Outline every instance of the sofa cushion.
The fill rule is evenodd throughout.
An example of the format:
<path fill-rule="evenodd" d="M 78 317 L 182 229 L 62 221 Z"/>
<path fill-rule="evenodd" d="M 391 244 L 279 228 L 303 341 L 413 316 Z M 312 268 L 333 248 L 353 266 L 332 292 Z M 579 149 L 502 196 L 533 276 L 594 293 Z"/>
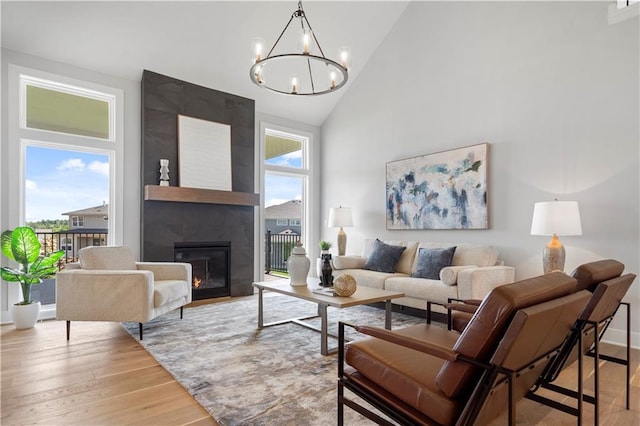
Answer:
<path fill-rule="evenodd" d="M 397 276 L 402 277 L 407 277 L 407 275 L 398 273 L 385 273 L 361 269 L 346 269 L 342 270 L 334 270 L 334 279 L 341 275 L 347 274 L 353 276 L 358 286 L 381 289 L 385 289 L 385 283 L 388 278 Z"/>
<path fill-rule="evenodd" d="M 397 263 L 402 253 L 405 249 L 405 247 L 386 244 L 381 241 L 376 239 L 372 253 L 365 264 L 364 269 L 381 272 L 391 273 L 395 272 Z"/>
<path fill-rule="evenodd" d="M 78 254 L 81 268 L 88 270 L 136 270 L 137 267 L 130 248 L 126 246 L 93 246 L 86 247 L 78 251 Z"/>
<path fill-rule="evenodd" d="M 424 301 L 418 308 L 425 310 L 427 300 L 442 303 L 446 303 L 449 298 L 454 298 L 458 297 L 457 287 L 443 284 L 440 280 L 435 280 L 420 278 L 414 278 L 406 276 L 389 276 L 384 283 L 384 290 L 401 292 L 405 294 L 405 297 L 419 299 Z"/>
<path fill-rule="evenodd" d="M 416 253 L 419 243 L 416 241 L 388 240 L 382 240 L 386 244 L 396 246 L 402 246 L 406 248 L 402 253 L 396 265 L 396 272 L 410 275 L 412 271 Z M 368 258 L 371 256 L 374 247 L 376 243 L 376 239 L 365 239 L 362 254 L 363 258 Z"/>
<path fill-rule="evenodd" d="M 443 268 L 451 265 L 452 259 L 456 248 L 455 246 L 444 249 L 429 249 L 423 248 L 419 249 L 417 256 L 416 267 L 412 274 L 412 277 L 417 278 L 424 278 L 436 280 L 440 279 L 440 272 Z"/>
<path fill-rule="evenodd" d="M 447 285 L 453 285 L 457 284 L 458 273 L 459 271 L 477 267 L 474 265 L 465 265 L 461 266 L 448 266 L 441 269 L 439 277 L 442 282 Z"/>
<path fill-rule="evenodd" d="M 460 244 L 462 245 L 458 245 L 451 264 L 455 266 L 470 265 L 476 265 L 481 267 L 497 265 L 499 251 L 497 249 L 491 246 L 481 246 Z"/>
<path fill-rule="evenodd" d="M 338 270 L 347 269 L 359 269 L 363 268 L 366 263 L 366 258 L 359 256 L 335 256 L 332 260 L 332 264 L 333 268 Z"/>

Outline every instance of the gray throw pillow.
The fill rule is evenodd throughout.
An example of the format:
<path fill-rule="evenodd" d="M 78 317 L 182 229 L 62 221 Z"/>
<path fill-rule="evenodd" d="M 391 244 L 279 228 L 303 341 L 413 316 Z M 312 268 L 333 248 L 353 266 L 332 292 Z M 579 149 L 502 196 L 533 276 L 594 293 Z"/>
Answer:
<path fill-rule="evenodd" d="M 372 252 L 365 264 L 364 269 L 381 272 L 394 273 L 396 266 L 401 255 L 405 249 L 405 247 L 386 244 L 376 238 Z"/>
<path fill-rule="evenodd" d="M 440 270 L 451 265 L 456 246 L 448 248 L 440 249 L 431 249 L 419 248 L 417 263 L 415 270 L 412 274 L 412 277 L 439 280 L 440 278 Z"/>

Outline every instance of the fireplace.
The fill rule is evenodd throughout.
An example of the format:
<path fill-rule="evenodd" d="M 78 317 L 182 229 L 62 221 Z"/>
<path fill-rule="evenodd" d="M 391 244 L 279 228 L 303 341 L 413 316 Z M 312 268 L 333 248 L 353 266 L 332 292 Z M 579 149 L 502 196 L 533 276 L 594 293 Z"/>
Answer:
<path fill-rule="evenodd" d="M 174 260 L 178 262 L 184 262 L 192 264 L 192 296 L 193 300 L 198 300 L 226 296 L 230 296 L 230 263 L 231 243 L 228 241 L 213 241 L 211 242 L 200 242 L 174 243 Z"/>

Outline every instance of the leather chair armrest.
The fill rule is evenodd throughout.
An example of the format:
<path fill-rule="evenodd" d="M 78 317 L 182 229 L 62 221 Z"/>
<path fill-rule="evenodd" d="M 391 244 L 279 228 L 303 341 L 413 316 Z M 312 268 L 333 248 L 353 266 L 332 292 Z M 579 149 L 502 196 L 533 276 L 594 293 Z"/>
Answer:
<path fill-rule="evenodd" d="M 432 342 L 417 339 L 395 333 L 392 331 L 375 327 L 363 326 L 357 326 L 356 330 L 361 333 L 365 334 L 405 347 L 412 349 L 449 361 L 454 361 L 458 358 L 459 354 L 446 347 L 440 346 Z"/>
<path fill-rule="evenodd" d="M 442 305 L 447 309 L 451 309 L 449 310 L 456 311 L 470 313 L 472 314 L 476 312 L 478 306 L 474 305 L 469 305 L 462 303 L 449 303 Z"/>

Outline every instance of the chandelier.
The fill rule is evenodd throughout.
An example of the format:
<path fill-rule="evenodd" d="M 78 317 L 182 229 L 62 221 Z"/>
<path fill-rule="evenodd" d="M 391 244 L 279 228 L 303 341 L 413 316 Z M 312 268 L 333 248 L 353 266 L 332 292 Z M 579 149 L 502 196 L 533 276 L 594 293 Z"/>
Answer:
<path fill-rule="evenodd" d="M 298 1 L 298 7 L 265 57 L 263 58 L 264 40 L 256 37 L 252 43 L 254 55 L 254 63 L 250 70 L 250 79 L 259 86 L 274 92 L 283 94 L 308 96 L 325 94 L 335 91 L 345 85 L 348 79 L 348 71 L 349 49 L 344 47 L 339 50 L 340 63 L 326 57 L 314 33 L 303 9 L 301 1 Z M 298 38 L 284 37 L 295 17 L 300 23 L 301 31 Z M 297 53 L 279 53 L 280 49 L 285 52 L 292 51 Z"/>

